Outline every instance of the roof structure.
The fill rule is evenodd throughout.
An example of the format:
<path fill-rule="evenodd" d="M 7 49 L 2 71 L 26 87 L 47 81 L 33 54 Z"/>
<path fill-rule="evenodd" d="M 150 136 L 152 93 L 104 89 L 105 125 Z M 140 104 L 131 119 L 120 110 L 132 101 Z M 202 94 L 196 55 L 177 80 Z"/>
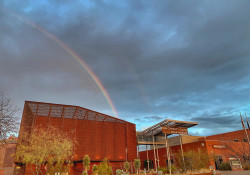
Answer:
<path fill-rule="evenodd" d="M 77 119 L 80 120 L 93 120 L 97 121 L 114 122 L 134 124 L 120 119 L 88 109 L 82 107 L 69 105 L 59 104 L 48 103 L 40 102 L 29 101 L 25 101 L 25 106 L 26 106 L 30 108 L 33 115 L 34 116 L 54 117 L 59 118 Z"/>
<path fill-rule="evenodd" d="M 151 136 L 160 135 L 164 134 L 162 132 L 162 127 L 166 127 L 181 128 L 189 128 L 198 124 L 199 123 L 193 122 L 182 121 L 167 119 L 164 120 L 142 131 L 137 133 L 138 136 Z M 170 135 L 172 134 L 168 134 L 166 135 Z"/>

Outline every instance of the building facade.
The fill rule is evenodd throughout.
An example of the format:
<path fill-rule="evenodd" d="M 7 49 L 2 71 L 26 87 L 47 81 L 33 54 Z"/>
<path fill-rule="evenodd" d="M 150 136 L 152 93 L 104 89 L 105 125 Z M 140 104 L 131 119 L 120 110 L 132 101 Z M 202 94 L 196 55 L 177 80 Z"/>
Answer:
<path fill-rule="evenodd" d="M 249 159 L 249 145 L 247 142 L 247 138 L 246 134 L 244 130 L 235 131 L 226 133 L 204 137 L 184 135 L 176 136 L 177 137 L 168 138 L 168 142 L 170 147 L 171 162 L 176 165 L 177 161 L 175 157 L 176 154 L 181 151 L 180 137 L 181 137 L 182 143 L 183 152 L 186 152 L 190 150 L 198 151 L 202 151 L 206 153 L 211 159 L 210 166 L 214 166 L 216 170 L 222 162 L 229 162 L 229 158 L 239 158 L 242 162 L 246 159 Z M 151 149 L 147 151 L 141 151 L 139 154 L 141 160 L 142 168 L 147 168 L 144 163 L 149 159 L 152 163 L 153 161 L 152 165 L 154 165 L 154 151 L 151 146 Z M 159 167 L 167 167 L 167 155 L 166 146 L 159 146 L 160 148 L 156 151 L 159 156 L 158 161 L 159 159 Z M 250 136 L 250 130 L 247 130 L 248 135 Z"/>
<path fill-rule="evenodd" d="M 111 164 L 114 171 L 115 170 L 121 167 L 125 161 L 131 162 L 137 157 L 136 142 L 136 131 L 135 124 L 113 117 L 103 114 L 84 108 L 76 106 L 64 105 L 45 103 L 26 101 L 24 107 L 24 108 L 19 135 L 21 135 L 25 132 L 30 133 L 33 127 L 51 125 L 75 137 L 78 144 L 76 146 L 74 161 L 74 166 L 71 170 L 71 173 L 76 175 L 81 174 L 83 169 L 82 162 L 84 155 L 89 155 L 92 164 L 98 164 L 106 157 Z M 29 175 L 30 170 L 26 169 L 24 173 Z"/>

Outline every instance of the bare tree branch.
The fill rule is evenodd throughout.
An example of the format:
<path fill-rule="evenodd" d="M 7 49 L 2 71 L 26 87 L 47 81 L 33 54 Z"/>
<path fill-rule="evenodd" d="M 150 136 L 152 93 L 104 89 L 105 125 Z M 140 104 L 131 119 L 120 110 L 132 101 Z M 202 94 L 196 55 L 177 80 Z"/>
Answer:
<path fill-rule="evenodd" d="M 18 111 L 19 111 L 17 107 L 12 104 L 10 97 L 6 96 L 5 96 L 3 92 L 0 92 L 0 140 L 4 140 L 11 135 L 13 135 L 17 133 L 18 127 Z"/>
<path fill-rule="evenodd" d="M 247 143 L 243 142 L 225 142 L 226 149 L 230 151 L 230 156 L 235 157 L 235 156 L 239 158 L 245 162 L 250 162 L 249 147 L 249 145 Z"/>

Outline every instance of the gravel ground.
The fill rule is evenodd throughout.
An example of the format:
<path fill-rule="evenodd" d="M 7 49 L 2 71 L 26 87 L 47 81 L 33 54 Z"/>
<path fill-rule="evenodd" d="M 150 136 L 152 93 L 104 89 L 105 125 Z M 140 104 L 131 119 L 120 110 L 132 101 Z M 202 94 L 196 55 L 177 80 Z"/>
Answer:
<path fill-rule="evenodd" d="M 250 175 L 250 170 L 246 170 L 248 171 L 215 171 L 221 173 L 221 175 Z"/>

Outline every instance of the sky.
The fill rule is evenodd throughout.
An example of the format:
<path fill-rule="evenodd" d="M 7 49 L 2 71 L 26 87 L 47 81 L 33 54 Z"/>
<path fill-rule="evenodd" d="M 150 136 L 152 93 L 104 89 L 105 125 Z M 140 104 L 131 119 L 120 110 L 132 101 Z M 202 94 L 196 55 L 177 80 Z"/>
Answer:
<path fill-rule="evenodd" d="M 22 111 L 25 100 L 74 105 L 83 107 L 114 116 L 116 110 L 120 118 L 136 124 L 137 130 L 142 130 L 165 119 L 170 119 L 197 122 L 199 124 L 189 130 L 190 134 L 205 136 L 242 129 L 240 118 L 240 113 L 250 115 L 250 1 L 238 0 L 200 0 L 190 1 L 170 0 L 165 1 L 143 0 L 129 0 L 125 1 L 115 0 L 90 1 L 76 0 L 72 1 L 62 0 L 41 0 L 37 1 L 29 0 L 0 0 L 0 90 L 10 97 L 15 105 Z M 100 88 L 96 82 L 98 78 L 105 88 Z M 86 65 L 93 71 L 92 75 L 86 69 Z M 106 91 L 111 101 L 102 94 Z M 115 110 L 110 106 L 111 102 L 114 106 Z M 85 68 L 81 62 L 86 62 Z"/>

